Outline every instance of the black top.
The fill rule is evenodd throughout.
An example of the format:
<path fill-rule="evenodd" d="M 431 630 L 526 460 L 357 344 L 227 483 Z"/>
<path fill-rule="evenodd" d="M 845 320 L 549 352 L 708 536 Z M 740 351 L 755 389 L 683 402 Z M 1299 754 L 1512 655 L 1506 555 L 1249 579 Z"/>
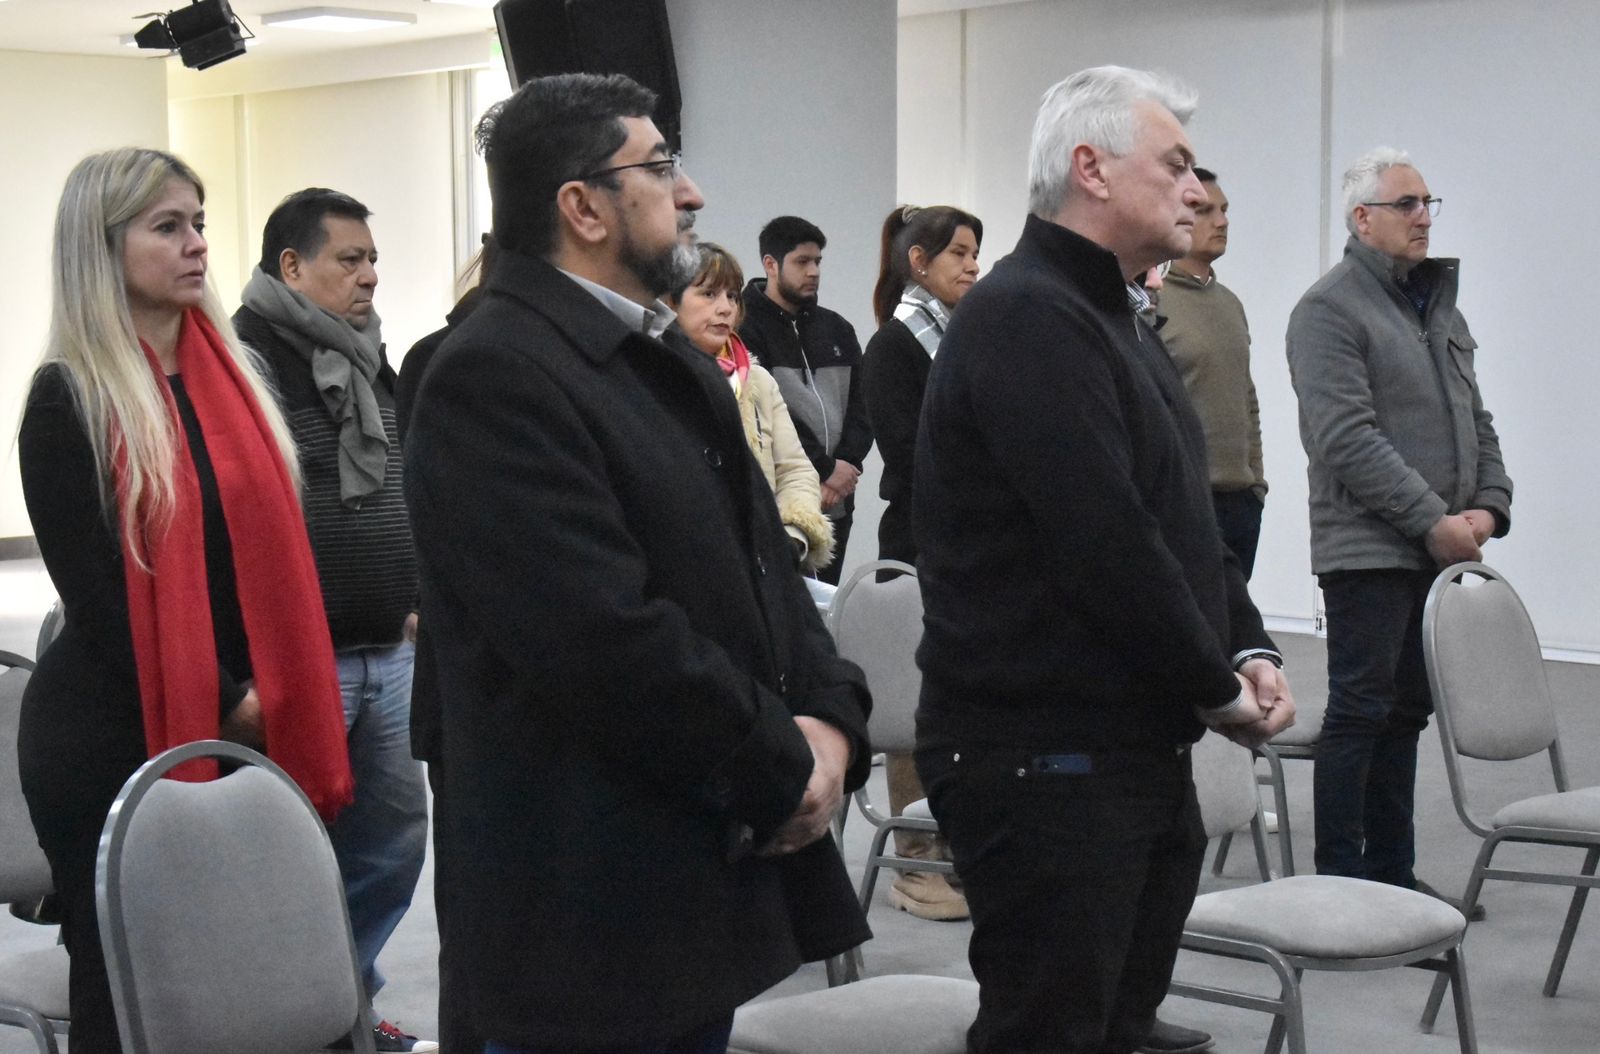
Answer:
<path fill-rule="evenodd" d="M 862 380 L 871 427 L 883 464 L 879 493 L 887 504 L 878 523 L 879 559 L 896 560 L 915 565 L 918 550 L 912 533 L 912 500 L 917 427 L 932 358 L 901 320 L 891 318 L 869 339 L 863 363 Z"/>
<path fill-rule="evenodd" d="M 963 299 L 933 363 L 918 437 L 914 507 L 927 629 L 917 657 L 924 672 L 919 737 L 967 737 L 1007 746 L 1134 747 L 1195 741 L 1204 730 L 1192 708 L 1224 706 L 1239 694 L 1230 659 L 1247 648 L 1271 647 L 1236 562 L 1220 539 L 1214 518 L 1201 428 L 1173 363 L 1153 331 L 1132 316 L 1116 256 L 1063 227 L 1029 216 L 1017 248 Z"/>
<path fill-rule="evenodd" d="M 18 439 L 24 496 L 40 551 L 67 615 L 62 633 L 42 657 L 29 689 L 30 704 L 57 710 L 63 721 L 54 729 L 64 750 L 73 751 L 73 723 L 111 716 L 129 750 L 143 751 L 142 709 L 134 659 L 119 525 L 110 522 L 101 507 L 92 449 L 63 368 L 49 364 L 37 373 L 30 391 Z M 196 414 L 180 376 L 168 378 L 199 481 L 208 588 L 219 673 L 219 706 L 225 716 L 246 694 L 242 684 L 252 676 L 248 645 L 236 593 L 232 549 L 212 466 Z M 92 736 L 97 740 L 108 731 L 101 727 Z"/>
<path fill-rule="evenodd" d="M 418 589 L 413 543 L 403 497 L 401 456 L 394 396 L 396 374 L 383 358 L 372 388 L 389 443 L 383 485 L 353 508 L 340 499 L 339 460 L 340 424 L 330 415 L 312 377 L 310 363 L 260 315 L 242 306 L 232 318 L 240 339 L 258 352 L 270 369 L 279 402 L 295 440 L 303 479 L 302 503 L 334 649 L 399 643 L 406 618 L 415 609 Z"/>

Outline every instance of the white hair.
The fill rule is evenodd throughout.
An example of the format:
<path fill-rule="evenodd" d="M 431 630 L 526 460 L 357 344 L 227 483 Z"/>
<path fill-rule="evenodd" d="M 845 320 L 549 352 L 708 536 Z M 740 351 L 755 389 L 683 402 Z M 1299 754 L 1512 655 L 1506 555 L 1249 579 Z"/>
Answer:
<path fill-rule="evenodd" d="M 1085 143 L 1121 157 L 1132 151 L 1137 133 L 1134 109 L 1139 102 L 1153 101 L 1168 109 L 1181 124 L 1186 124 L 1196 108 L 1198 97 L 1193 89 L 1164 74 L 1116 66 L 1101 66 L 1078 71 L 1045 91 L 1034 127 L 1029 156 L 1029 211 L 1044 218 L 1054 214 L 1071 191 L 1071 158 L 1074 147 Z"/>
<path fill-rule="evenodd" d="M 1389 147 L 1378 147 L 1368 151 L 1359 157 L 1344 174 L 1342 183 L 1345 224 L 1352 236 L 1357 233 L 1353 211 L 1355 207 L 1373 199 L 1377 191 L 1377 184 L 1382 173 L 1393 167 L 1412 165 L 1409 155 L 1405 151 Z"/>

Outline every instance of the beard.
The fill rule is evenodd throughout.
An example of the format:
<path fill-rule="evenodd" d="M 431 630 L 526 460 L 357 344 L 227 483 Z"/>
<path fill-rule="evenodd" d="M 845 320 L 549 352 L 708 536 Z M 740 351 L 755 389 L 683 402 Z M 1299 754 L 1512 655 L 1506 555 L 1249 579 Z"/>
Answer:
<path fill-rule="evenodd" d="M 631 231 L 625 228 L 620 250 L 622 265 L 639 280 L 652 295 L 658 298 L 687 287 L 699 273 L 700 257 L 691 232 L 696 215 L 691 211 L 679 211 L 677 224 L 679 237 L 670 248 L 652 252 L 642 251 L 632 238 Z"/>
<path fill-rule="evenodd" d="M 802 292 L 799 288 L 784 281 L 780 276 L 777 280 L 777 288 L 780 295 L 790 304 L 813 306 L 818 302 L 818 292 Z"/>

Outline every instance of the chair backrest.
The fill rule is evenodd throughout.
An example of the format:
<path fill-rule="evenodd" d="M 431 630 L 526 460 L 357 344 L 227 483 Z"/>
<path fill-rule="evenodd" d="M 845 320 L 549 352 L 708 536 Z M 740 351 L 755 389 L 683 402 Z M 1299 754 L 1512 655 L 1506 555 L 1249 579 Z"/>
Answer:
<path fill-rule="evenodd" d="M 1518 595 L 1501 575 L 1481 563 L 1461 563 L 1444 570 L 1436 579 L 1426 601 L 1423 622 L 1424 655 L 1443 739 L 1448 747 L 1468 757 L 1491 760 L 1524 758 L 1550 747 L 1557 739 L 1555 710 L 1535 629 Z M 1469 585 L 1468 575 L 1483 580 Z"/>
<path fill-rule="evenodd" d="M 21 700 L 32 672 L 25 667 L 17 666 L 0 672 L 0 903 L 24 902 L 41 898 L 52 891 L 52 879 L 49 865 L 39 845 L 21 789 L 17 748 Z"/>
<path fill-rule="evenodd" d="M 246 1054 L 318 1049 L 340 1035 L 351 1035 L 357 1051 L 373 1051 L 339 870 L 325 830 L 306 797 L 281 770 L 259 754 L 234 744 L 210 741 L 179 746 L 150 760 L 128 780 L 108 815 L 99 850 L 96 904 L 122 1043 L 128 1054 L 224 1050 Z M 194 783 L 160 778 L 175 766 L 201 755 L 232 759 L 242 767 L 212 782 Z"/>
<path fill-rule="evenodd" d="M 1198 801 L 1207 837 L 1212 838 L 1247 827 L 1257 817 L 1260 806 L 1254 767 L 1254 756 L 1249 750 L 1214 732 L 1208 731 L 1191 749 L 1193 776 Z"/>
<path fill-rule="evenodd" d="M 914 567 L 895 561 L 875 561 L 858 568 L 833 597 L 829 620 L 840 654 L 863 668 L 873 701 L 868 731 L 874 750 L 895 753 L 911 752 L 915 745 L 915 715 L 922 679 L 914 655 L 922 636 L 922 601 Z M 884 582 L 877 581 L 878 571 L 897 571 L 898 576 Z"/>

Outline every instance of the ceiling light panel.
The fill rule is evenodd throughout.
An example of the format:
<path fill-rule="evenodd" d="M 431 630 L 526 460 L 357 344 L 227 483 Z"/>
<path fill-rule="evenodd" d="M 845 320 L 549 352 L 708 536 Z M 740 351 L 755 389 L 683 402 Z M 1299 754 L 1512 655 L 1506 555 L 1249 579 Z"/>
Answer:
<path fill-rule="evenodd" d="M 414 14 L 319 6 L 259 15 L 263 25 L 279 28 L 290 28 L 329 32 L 361 32 L 412 25 L 418 20 Z"/>

